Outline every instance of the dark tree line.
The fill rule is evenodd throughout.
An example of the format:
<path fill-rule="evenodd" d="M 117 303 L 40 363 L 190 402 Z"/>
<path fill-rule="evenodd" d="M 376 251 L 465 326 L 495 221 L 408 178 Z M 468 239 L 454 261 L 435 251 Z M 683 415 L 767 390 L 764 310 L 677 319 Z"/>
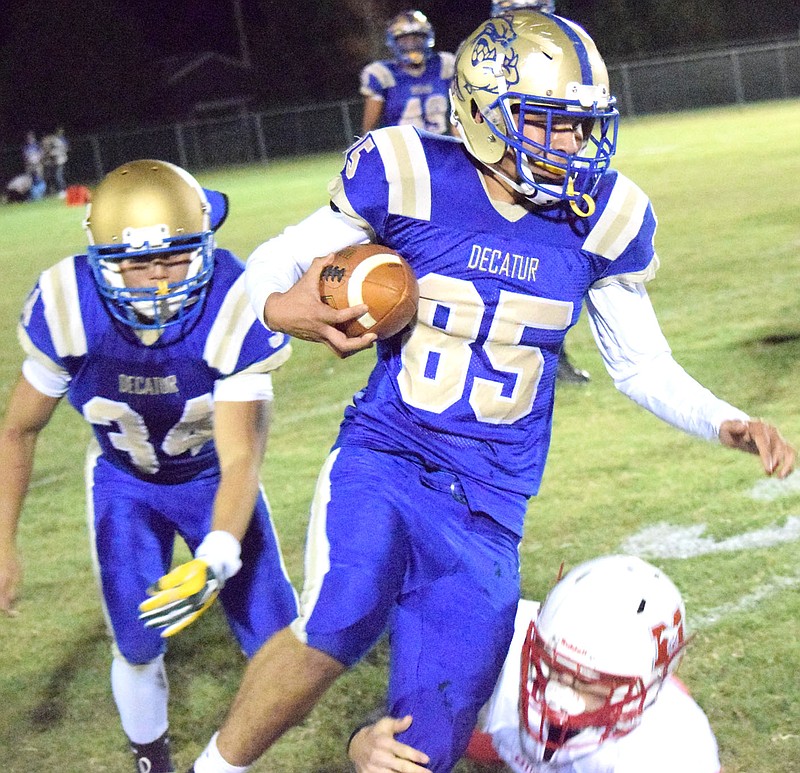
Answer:
<path fill-rule="evenodd" d="M 346 98 L 357 94 L 359 68 L 382 53 L 386 19 L 413 4 L 402 0 L 317 0 L 305 3 L 286 3 L 275 0 L 111 0 L 101 3 L 77 3 L 72 0 L 17 0 L 4 11 L 0 32 L 0 145 L 17 145 L 25 130 L 45 131 L 61 123 L 74 133 L 158 121 L 170 105 L 164 104 L 164 58 L 212 50 L 237 59 L 245 53 L 256 72 L 258 106 L 277 107 Z M 695 50 L 728 43 L 799 35 L 800 5 L 782 0 L 604 0 L 557 0 L 558 11 L 587 27 L 609 63 L 680 50 Z M 414 5 L 427 13 L 436 29 L 438 48 L 451 51 L 488 13 L 491 0 L 421 0 Z M 243 21 L 244 37 L 234 21 L 237 1 Z"/>

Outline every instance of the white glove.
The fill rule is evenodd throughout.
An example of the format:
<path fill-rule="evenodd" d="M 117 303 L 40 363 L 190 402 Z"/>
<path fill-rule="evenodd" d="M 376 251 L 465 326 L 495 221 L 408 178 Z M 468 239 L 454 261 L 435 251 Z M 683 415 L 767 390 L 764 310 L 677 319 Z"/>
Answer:
<path fill-rule="evenodd" d="M 220 590 L 226 581 L 236 574 L 240 569 L 242 565 L 240 557 L 241 553 L 241 544 L 229 531 L 216 530 L 208 533 L 195 552 L 195 558 L 203 560 L 211 568 L 220 584 Z"/>

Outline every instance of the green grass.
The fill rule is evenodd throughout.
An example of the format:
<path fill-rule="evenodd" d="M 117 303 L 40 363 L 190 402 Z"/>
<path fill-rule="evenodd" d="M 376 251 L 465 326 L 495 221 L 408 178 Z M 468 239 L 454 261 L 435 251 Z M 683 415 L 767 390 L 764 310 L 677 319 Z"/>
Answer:
<path fill-rule="evenodd" d="M 796 395 L 800 372 L 800 193 L 799 102 L 775 103 L 624 121 L 617 166 L 650 194 L 660 220 L 657 246 L 663 265 L 649 292 L 677 360 L 721 397 L 778 424 L 789 437 L 800 440 Z M 559 389 L 550 462 L 539 497 L 532 502 L 521 552 L 524 595 L 541 599 L 563 560 L 569 565 L 599 554 L 618 550 L 625 539 L 645 526 L 665 522 L 677 526 L 706 525 L 706 535 L 718 541 L 784 523 L 799 507 L 796 494 L 762 502 L 747 495 L 760 478 L 757 460 L 682 435 L 633 405 L 612 388 L 583 319 L 569 337 L 570 354 L 594 376 L 588 387 Z M 89 430 L 71 408 L 63 407 L 41 436 L 33 485 L 19 534 L 27 575 L 18 618 L 0 618 L 0 745 L 4 772 L 132 770 L 108 686 L 109 652 L 88 555 L 84 518 L 81 457 Z M 685 594 L 690 625 L 719 609 L 728 611 L 699 629 L 680 673 L 709 716 L 717 734 L 726 773 L 788 773 L 800 769 L 800 649 L 796 644 L 800 611 L 797 541 L 773 546 L 658 560 Z M 300 585 L 306 513 L 316 473 L 334 437 L 344 404 L 363 382 L 373 360 L 370 352 L 339 362 L 323 347 L 297 342 L 294 357 L 276 377 L 276 413 L 264 474 L 291 576 Z M 179 769 L 185 769 L 217 727 L 236 689 L 244 664 L 216 609 L 173 642 L 168 657 L 172 694 L 171 723 Z M 326 202 L 325 184 L 342 160 L 333 155 L 199 175 L 202 183 L 228 191 L 233 211 L 219 238 L 244 258 L 259 242 Z M 39 271 L 82 245 L 81 212 L 55 200 L 0 208 L 0 261 L 6 286 L 0 298 L 0 405 L 4 405 L 22 359 L 13 334 L 17 313 Z M 342 747 L 354 723 L 381 701 L 387 654 L 382 646 L 336 685 L 302 726 L 288 733 L 253 769 L 297 773 L 346 771 Z M 462 763 L 460 773 L 478 770 Z"/>

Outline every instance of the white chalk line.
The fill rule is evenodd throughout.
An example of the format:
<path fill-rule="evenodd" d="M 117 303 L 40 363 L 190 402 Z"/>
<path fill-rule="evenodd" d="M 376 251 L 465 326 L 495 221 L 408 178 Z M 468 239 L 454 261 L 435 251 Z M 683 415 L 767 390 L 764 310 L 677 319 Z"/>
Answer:
<path fill-rule="evenodd" d="M 800 586 L 800 573 L 793 576 L 782 576 L 774 577 L 768 582 L 758 587 L 751 593 L 742 596 L 734 601 L 718 606 L 697 614 L 689 614 L 690 629 L 700 630 L 714 626 L 722 620 L 734 613 L 749 611 L 771 596 L 782 591 Z"/>
<path fill-rule="evenodd" d="M 716 553 L 765 548 L 800 540 L 800 518 L 790 515 L 783 526 L 772 525 L 718 541 L 702 536 L 707 527 L 704 523 L 685 527 L 662 523 L 646 527 L 622 542 L 620 548 L 621 552 L 645 558 L 670 558 L 685 559 Z M 774 577 L 751 592 L 732 601 L 688 616 L 691 630 L 701 630 L 712 627 L 732 614 L 749 611 L 768 598 L 782 591 L 800 586 L 800 570 L 794 575 Z"/>
<path fill-rule="evenodd" d="M 63 473 L 59 473 L 34 480 L 29 485 L 29 490 L 32 490 L 43 487 L 62 481 L 67 476 Z"/>
<path fill-rule="evenodd" d="M 783 480 L 770 478 L 761 479 L 746 493 L 750 498 L 757 501 L 773 501 L 777 499 L 800 494 L 800 471 L 795 471 Z"/>
<path fill-rule="evenodd" d="M 773 525 L 717 541 L 713 538 L 702 536 L 706 529 L 706 524 L 697 524 L 689 526 L 678 526 L 666 523 L 661 523 L 646 527 L 623 541 L 621 545 L 622 552 L 629 553 L 645 558 L 669 558 L 686 559 L 710 554 L 771 547 L 781 544 L 800 540 L 800 517 L 788 516 L 783 526 Z"/>

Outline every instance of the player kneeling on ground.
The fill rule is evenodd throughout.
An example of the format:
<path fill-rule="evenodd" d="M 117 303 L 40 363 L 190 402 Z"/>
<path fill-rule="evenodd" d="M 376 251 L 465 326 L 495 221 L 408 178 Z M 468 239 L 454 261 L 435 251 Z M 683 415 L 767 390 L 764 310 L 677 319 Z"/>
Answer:
<path fill-rule="evenodd" d="M 485 762 L 504 762 L 514 773 L 581 773 L 664 772 L 717 773 L 720 769 L 716 742 L 705 715 L 674 675 L 686 646 L 685 613 L 680 592 L 664 573 L 639 558 L 608 555 L 577 566 L 555 585 L 542 606 L 526 599 L 519 602 L 511 647 L 491 698 L 481 712 L 479 726 L 473 734 L 466 756 Z M 394 734 L 408 728 L 412 718 L 386 718 L 355 733 L 347 750 L 359 773 L 386 773 L 400 770 L 414 773 L 428 771 L 426 755 L 395 740 Z"/>
<path fill-rule="evenodd" d="M 204 189 L 186 171 L 162 161 L 142 160 L 125 164 L 107 175 L 95 191 L 87 216 L 88 254 L 68 257 L 43 273 L 24 306 L 19 331 L 27 357 L 10 400 L 0 439 L 3 481 L 0 487 L 0 609 L 11 614 L 23 573 L 14 541 L 31 473 L 36 439 L 64 395 L 95 430 L 86 465 L 91 547 L 113 640 L 112 690 L 139 772 L 164 773 L 174 770 L 169 748 L 164 638 L 192 623 L 219 595 L 230 625 L 247 656 L 296 616 L 295 594 L 284 572 L 268 508 L 258 477 L 266 445 L 272 394 L 271 372 L 290 356 L 289 338 L 264 328 L 246 305 L 242 264 L 232 253 L 215 247 L 215 232 L 228 213 L 225 195 Z M 177 533 L 194 553 L 194 561 L 168 575 Z M 138 608 L 150 588 L 157 596 L 145 605 L 144 622 Z"/>

